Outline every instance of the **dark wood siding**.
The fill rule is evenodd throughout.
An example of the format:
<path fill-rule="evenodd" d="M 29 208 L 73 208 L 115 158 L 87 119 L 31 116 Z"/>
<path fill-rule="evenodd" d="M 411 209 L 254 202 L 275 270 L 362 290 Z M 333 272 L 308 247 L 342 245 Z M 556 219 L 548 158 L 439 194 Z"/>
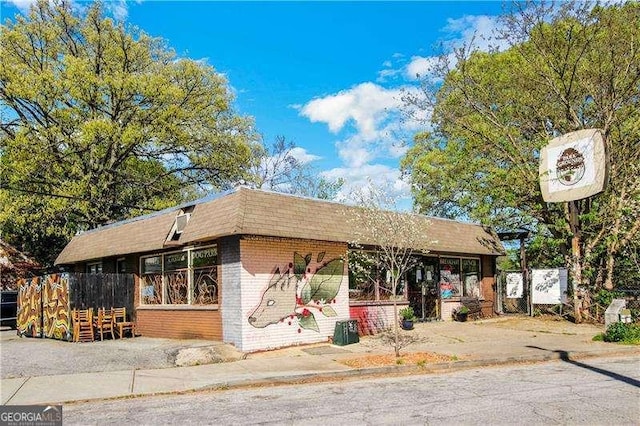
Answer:
<path fill-rule="evenodd" d="M 222 341 L 222 328 L 220 312 L 217 310 L 173 309 L 164 307 L 161 309 L 138 309 L 136 313 L 136 332 L 144 336 L 153 337 L 184 339 L 204 339 Z"/>

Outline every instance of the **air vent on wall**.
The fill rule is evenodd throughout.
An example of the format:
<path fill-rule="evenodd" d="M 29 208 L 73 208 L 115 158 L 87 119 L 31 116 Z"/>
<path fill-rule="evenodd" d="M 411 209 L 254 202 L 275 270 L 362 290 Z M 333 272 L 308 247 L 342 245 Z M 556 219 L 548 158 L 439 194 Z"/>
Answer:
<path fill-rule="evenodd" d="M 185 228 L 190 217 L 190 213 L 185 213 L 187 214 L 182 214 L 177 216 L 176 218 L 175 227 L 175 234 L 179 234 L 183 232 L 184 228 Z"/>
<path fill-rule="evenodd" d="M 191 215 L 190 211 L 185 213 L 183 209 L 176 217 L 171 229 L 166 240 L 166 244 L 174 244 L 178 242 L 182 233 L 186 227 Z"/>

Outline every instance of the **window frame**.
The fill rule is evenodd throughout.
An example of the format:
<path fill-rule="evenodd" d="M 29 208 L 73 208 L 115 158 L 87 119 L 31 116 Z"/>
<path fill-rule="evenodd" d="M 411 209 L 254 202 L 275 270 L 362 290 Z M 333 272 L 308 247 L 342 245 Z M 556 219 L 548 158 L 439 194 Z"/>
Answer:
<path fill-rule="evenodd" d="M 96 262 L 90 262 L 86 264 L 86 270 L 88 274 L 96 275 L 98 274 L 102 274 L 103 272 L 103 265 L 102 261 L 98 261 Z M 95 271 L 92 271 L 93 267 L 95 267 Z"/>
<path fill-rule="evenodd" d="M 462 298 L 469 297 L 476 297 L 480 300 L 484 300 L 484 296 L 482 286 L 482 257 L 478 256 L 465 256 L 443 255 L 438 257 L 438 265 L 439 269 L 438 271 L 440 275 L 438 286 L 440 299 L 444 301 L 458 301 Z M 442 297 L 442 290 L 440 286 L 443 282 L 442 265 L 442 259 L 456 259 L 458 262 L 458 272 L 460 289 L 460 293 L 447 298 Z M 477 274 L 478 280 L 477 286 L 480 294 L 477 296 L 467 294 L 467 288 L 465 280 L 463 276 L 463 260 L 472 260 L 477 262 L 478 268 Z"/>
<path fill-rule="evenodd" d="M 181 308 L 179 307 L 200 308 L 218 307 L 218 277 L 219 259 L 218 244 L 210 244 L 205 246 L 196 246 L 165 252 L 157 253 L 141 256 L 139 260 L 140 266 L 140 306 L 149 308 L 162 307 Z M 201 270 L 206 268 L 210 268 L 215 271 L 216 281 L 216 296 L 215 303 L 207 304 L 194 304 L 194 273 L 196 269 Z M 184 273 L 187 280 L 187 286 L 186 303 L 168 303 L 169 281 L 166 274 L 178 273 L 180 272 Z M 161 298 L 160 303 L 147 303 L 144 301 L 143 288 L 144 276 L 160 275 L 161 279 Z M 215 248 L 215 264 L 202 267 L 193 267 L 193 252 L 209 249 Z M 166 256 L 170 256 L 179 253 L 186 253 L 187 257 L 187 267 L 169 270 L 166 269 Z M 160 257 L 160 271 L 145 272 L 145 259 Z"/>
<path fill-rule="evenodd" d="M 374 263 L 371 268 L 375 269 L 375 273 L 370 273 L 368 278 L 373 278 L 375 275 L 375 279 L 369 283 L 373 286 L 372 298 L 355 298 L 351 295 L 356 292 L 358 288 L 352 288 L 352 269 L 349 264 L 349 254 L 352 252 L 363 252 L 367 253 L 371 256 L 376 256 L 377 251 L 374 249 L 356 249 L 350 248 L 347 253 L 348 272 L 348 284 L 349 298 L 350 302 L 359 303 L 391 303 L 394 299 L 398 302 L 408 302 L 408 287 L 406 274 L 400 280 L 396 289 L 396 295 L 391 294 L 392 289 L 388 270 L 378 263 Z M 383 297 L 380 296 L 385 294 L 389 296 Z"/>

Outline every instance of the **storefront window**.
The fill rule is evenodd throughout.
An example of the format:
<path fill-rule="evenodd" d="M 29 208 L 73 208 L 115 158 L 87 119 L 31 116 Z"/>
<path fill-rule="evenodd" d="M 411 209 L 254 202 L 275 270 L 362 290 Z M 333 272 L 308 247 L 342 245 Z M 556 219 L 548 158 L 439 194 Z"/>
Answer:
<path fill-rule="evenodd" d="M 166 304 L 188 304 L 188 291 L 189 287 L 188 278 L 189 273 L 188 268 L 188 251 L 164 255 L 164 274 L 166 293 Z"/>
<path fill-rule="evenodd" d="M 480 271 L 480 263 L 479 259 L 462 259 L 462 275 L 464 283 L 464 294 L 468 297 L 482 298 L 482 293 Z"/>
<path fill-rule="evenodd" d="M 444 257 L 440 259 L 440 292 L 442 299 L 448 299 L 462 296 L 480 298 L 482 297 L 481 287 L 480 264 L 480 260 L 476 258 L 462 258 Z"/>
<path fill-rule="evenodd" d="M 373 253 L 367 253 L 359 251 L 350 251 L 348 255 L 349 287 L 350 299 L 355 300 L 376 300 L 376 291 L 377 283 L 379 279 L 376 264 L 375 258 L 372 257 Z"/>
<path fill-rule="evenodd" d="M 192 304 L 201 305 L 212 304 L 217 303 L 217 251 L 215 246 L 207 249 L 197 250 L 192 251 L 193 279 L 193 293 Z"/>
<path fill-rule="evenodd" d="M 374 252 L 351 250 L 349 254 L 349 296 L 351 300 L 361 300 L 380 301 L 392 299 L 393 294 L 391 273 L 380 266 L 379 261 Z M 403 298 L 405 294 L 406 280 L 401 278 L 397 285 L 396 292 L 396 296 Z"/>
<path fill-rule="evenodd" d="M 217 303 L 217 248 L 214 246 L 201 249 L 194 249 L 143 258 L 141 262 L 142 275 L 141 280 L 141 300 L 143 304 L 192 304 L 205 305 Z"/>
<path fill-rule="evenodd" d="M 141 288 L 141 302 L 144 304 L 162 304 L 162 298 L 162 257 L 160 256 L 155 256 L 151 257 L 143 258 L 142 265 Z"/>
<path fill-rule="evenodd" d="M 462 295 L 462 290 L 460 272 L 460 258 L 440 258 L 440 293 L 442 299 L 449 299 L 453 297 L 458 297 Z"/>

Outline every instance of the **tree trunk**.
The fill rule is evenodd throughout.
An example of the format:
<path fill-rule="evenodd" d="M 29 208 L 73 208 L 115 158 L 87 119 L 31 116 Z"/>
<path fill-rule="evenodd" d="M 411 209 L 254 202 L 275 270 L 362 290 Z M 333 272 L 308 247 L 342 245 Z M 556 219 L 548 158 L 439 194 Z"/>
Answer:
<path fill-rule="evenodd" d="M 393 319 L 394 325 L 394 349 L 396 358 L 399 358 L 400 356 L 399 327 L 399 321 L 397 305 L 397 301 L 395 296 L 397 285 L 396 281 L 392 286 L 393 298 L 393 308 L 394 312 L 393 315 L 394 321 Z"/>
<path fill-rule="evenodd" d="M 606 276 L 604 284 L 604 288 L 611 291 L 614 287 L 613 282 L 613 274 L 615 262 L 615 258 L 612 253 L 608 253 L 606 264 Z"/>

